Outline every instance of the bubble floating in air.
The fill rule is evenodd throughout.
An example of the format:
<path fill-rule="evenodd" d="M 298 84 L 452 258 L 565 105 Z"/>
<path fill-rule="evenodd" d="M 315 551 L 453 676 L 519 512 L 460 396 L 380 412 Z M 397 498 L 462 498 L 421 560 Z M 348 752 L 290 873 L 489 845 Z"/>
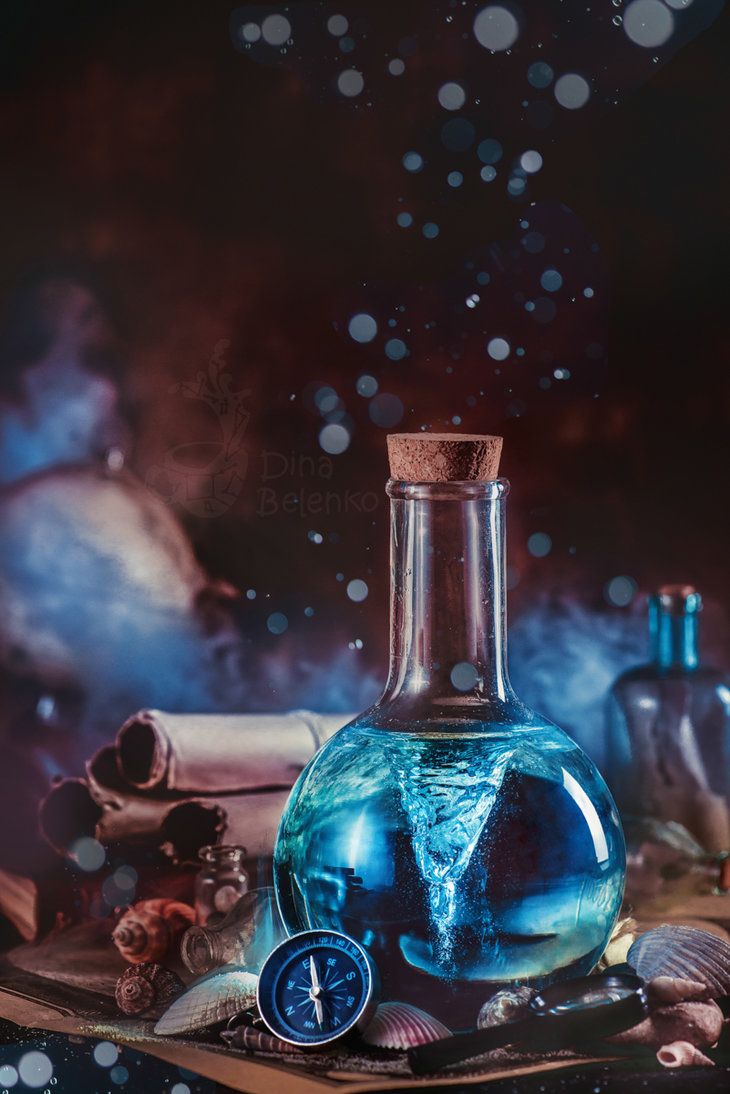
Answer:
<path fill-rule="evenodd" d="M 493 164 L 499 161 L 503 154 L 503 149 L 501 143 L 497 140 L 492 138 L 488 138 L 481 141 L 477 148 L 477 154 L 480 160 L 486 164 Z"/>
<path fill-rule="evenodd" d="M 411 214 L 406 212 L 401 212 L 396 216 L 396 221 L 399 227 L 406 228 L 410 227 L 413 223 L 413 218 Z"/>
<path fill-rule="evenodd" d="M 399 76 L 403 74 L 405 70 L 405 64 L 401 58 L 393 58 L 388 65 L 388 70 L 391 75 L 395 76 Z"/>

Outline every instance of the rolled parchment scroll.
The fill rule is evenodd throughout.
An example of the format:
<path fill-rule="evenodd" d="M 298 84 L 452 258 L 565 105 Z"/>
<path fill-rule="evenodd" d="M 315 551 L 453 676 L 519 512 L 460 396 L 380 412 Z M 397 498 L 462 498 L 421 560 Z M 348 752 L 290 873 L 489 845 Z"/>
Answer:
<path fill-rule="evenodd" d="M 349 715 L 322 715 L 301 711 L 279 714 L 223 715 L 181 715 L 146 709 L 134 715 L 121 728 L 115 745 L 119 773 L 128 785 L 146 791 L 159 788 L 196 795 L 202 793 L 231 793 L 271 787 L 289 787 L 320 745 L 349 720 Z"/>
<path fill-rule="evenodd" d="M 278 823 L 292 784 L 319 746 L 351 718 L 351 714 L 321 715 L 303 711 L 274 715 L 173 715 L 158 711 L 143 711 L 128 720 L 118 734 L 116 744 L 102 748 L 86 765 L 86 779 L 64 779 L 52 788 L 40 806 L 40 828 L 50 844 L 62 854 L 72 853 L 76 840 L 89 835 L 104 843 L 119 842 L 140 843 L 159 848 L 176 861 L 195 860 L 201 847 L 220 842 L 243 844 L 251 857 L 271 856 Z"/>

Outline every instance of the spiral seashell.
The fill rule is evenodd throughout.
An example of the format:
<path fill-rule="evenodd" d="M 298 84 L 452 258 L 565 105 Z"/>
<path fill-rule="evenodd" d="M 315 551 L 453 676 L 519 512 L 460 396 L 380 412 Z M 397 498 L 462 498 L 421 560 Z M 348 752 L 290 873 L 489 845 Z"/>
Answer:
<path fill-rule="evenodd" d="M 714 1066 L 714 1062 L 707 1057 L 695 1046 L 685 1041 L 677 1041 L 663 1046 L 657 1051 L 656 1056 L 659 1063 L 668 1068 L 673 1068 L 689 1066 Z"/>
<path fill-rule="evenodd" d="M 153 1012 L 162 1012 L 184 989 L 183 983 L 176 974 L 157 964 L 145 962 L 128 967 L 118 980 L 115 989 L 115 998 L 119 1010 L 126 1015 L 135 1016 Z"/>
<path fill-rule="evenodd" d="M 229 967 L 226 971 L 220 971 L 205 977 L 192 985 L 183 995 L 176 999 L 156 1024 L 154 1032 L 160 1035 L 168 1035 L 205 1029 L 234 1016 L 252 1006 L 256 999 L 257 976 L 243 970 Z"/>
<path fill-rule="evenodd" d="M 450 1036 L 452 1032 L 437 1019 L 421 1009 L 406 1003 L 396 1002 L 387 1002 L 379 1005 L 372 1020 L 362 1036 L 365 1043 L 376 1047 L 406 1051 L 410 1048 Z"/>
<path fill-rule="evenodd" d="M 485 1002 L 479 1013 L 476 1026 L 481 1029 L 503 1024 L 513 1020 L 521 1015 L 528 1005 L 533 994 L 533 989 L 523 986 L 512 989 L 505 989 L 498 992 Z"/>
<path fill-rule="evenodd" d="M 643 979 L 650 981 L 663 976 L 703 983 L 708 987 L 712 998 L 717 998 L 730 993 L 730 943 L 708 932 L 692 927 L 665 925 L 650 930 L 638 937 L 628 951 L 627 961 Z"/>
<path fill-rule="evenodd" d="M 195 912 L 190 906 L 178 901 L 162 899 L 153 899 L 139 902 L 128 909 L 120 919 L 112 935 L 113 940 L 121 955 L 132 964 L 159 961 L 173 951 L 184 931 L 195 922 Z"/>

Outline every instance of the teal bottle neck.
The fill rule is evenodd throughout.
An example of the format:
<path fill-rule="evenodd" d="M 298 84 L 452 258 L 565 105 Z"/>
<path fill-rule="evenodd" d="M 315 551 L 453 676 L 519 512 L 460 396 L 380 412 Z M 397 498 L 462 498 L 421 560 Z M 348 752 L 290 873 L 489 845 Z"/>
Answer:
<path fill-rule="evenodd" d="M 699 617 L 696 610 L 667 611 L 661 602 L 662 597 L 651 597 L 649 608 L 650 648 L 652 660 L 663 669 L 679 669 L 687 671 L 695 670 L 698 666 L 698 645 Z"/>

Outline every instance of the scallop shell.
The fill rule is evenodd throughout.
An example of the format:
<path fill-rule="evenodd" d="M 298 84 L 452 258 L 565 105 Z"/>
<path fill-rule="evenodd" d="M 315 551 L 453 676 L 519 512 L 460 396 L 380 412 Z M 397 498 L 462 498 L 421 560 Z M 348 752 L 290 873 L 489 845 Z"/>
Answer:
<path fill-rule="evenodd" d="M 113 941 L 121 954 L 129 963 L 157 962 L 173 950 L 184 931 L 195 922 L 195 912 L 190 906 L 178 901 L 163 899 L 153 899 L 139 902 L 127 910 L 119 921 L 112 935 Z"/>
<path fill-rule="evenodd" d="M 485 1002 L 479 1013 L 476 1026 L 481 1029 L 503 1024 L 516 1018 L 524 1011 L 533 995 L 533 988 L 523 986 L 512 989 L 505 989 L 498 992 Z"/>
<path fill-rule="evenodd" d="M 115 989 L 115 997 L 118 1008 L 122 1013 L 132 1016 L 140 1015 L 150 1011 L 161 1011 L 184 990 L 184 985 L 176 974 L 157 964 L 146 962 L 129 966 L 118 980 Z"/>
<path fill-rule="evenodd" d="M 643 979 L 650 980 L 665 976 L 707 984 L 713 999 L 730 993 L 730 943 L 708 932 L 692 927 L 665 925 L 643 933 L 632 945 L 627 954 L 627 961 Z"/>
<path fill-rule="evenodd" d="M 387 1002 L 379 1005 L 371 1022 L 363 1034 L 363 1040 L 370 1045 L 383 1048 L 406 1050 L 410 1048 L 443 1038 L 451 1035 L 451 1031 L 438 1020 L 426 1012 L 409 1004 L 398 1002 Z"/>
<path fill-rule="evenodd" d="M 223 972 L 217 972 L 196 982 L 181 996 L 175 1000 L 155 1026 L 154 1033 L 161 1035 L 168 1035 L 204 1029 L 230 1018 L 251 1006 L 255 1002 L 258 977 L 242 969 L 229 969 Z"/>

